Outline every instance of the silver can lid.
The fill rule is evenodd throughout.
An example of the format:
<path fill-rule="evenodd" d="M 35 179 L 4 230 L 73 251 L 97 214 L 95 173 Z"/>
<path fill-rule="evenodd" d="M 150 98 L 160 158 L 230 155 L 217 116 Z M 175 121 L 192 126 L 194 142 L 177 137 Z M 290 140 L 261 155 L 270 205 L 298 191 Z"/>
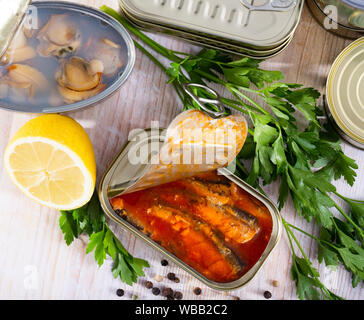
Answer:
<path fill-rule="evenodd" d="M 4 55 L 8 48 L 11 42 L 19 27 L 23 20 L 25 14 L 30 4 L 31 0 L 0 0 L 0 58 Z"/>
<path fill-rule="evenodd" d="M 299 21 L 304 1 L 300 0 L 232 0 L 228 1 L 222 0 L 208 0 L 204 1 L 194 0 L 119 0 L 120 6 L 128 16 L 143 22 L 156 25 L 161 28 L 170 28 L 192 34 L 197 34 L 210 39 L 218 39 L 227 43 L 237 43 L 242 46 L 260 50 L 272 49 L 282 44 L 293 34 Z"/>
<path fill-rule="evenodd" d="M 332 66 L 327 79 L 326 94 L 327 103 L 330 116 L 335 122 L 340 133 L 346 140 L 359 147 L 364 149 L 364 37 L 362 37 L 352 43 L 339 54 Z"/>

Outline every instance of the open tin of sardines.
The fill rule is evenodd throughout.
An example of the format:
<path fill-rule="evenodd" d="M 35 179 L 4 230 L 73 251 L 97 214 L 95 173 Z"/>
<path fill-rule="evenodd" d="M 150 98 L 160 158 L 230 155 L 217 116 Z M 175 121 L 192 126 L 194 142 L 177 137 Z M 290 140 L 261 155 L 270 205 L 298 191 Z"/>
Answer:
<path fill-rule="evenodd" d="M 114 19 L 108 15 L 96 9 L 70 2 L 52 1 L 31 2 L 30 0 L 13 0 L 11 1 L 1 1 L 2 18 L 0 24 L 0 108 L 16 111 L 36 113 L 56 113 L 75 110 L 97 104 L 116 92 L 119 87 L 124 83 L 132 71 L 135 60 L 135 50 L 133 42 L 127 31 Z"/>
<path fill-rule="evenodd" d="M 203 45 L 235 54 L 239 54 L 261 59 L 269 58 L 283 51 L 290 43 L 299 22 L 304 2 L 303 0 L 232 0 L 228 1 L 218 0 L 155 0 L 151 1 L 137 0 L 119 0 L 120 6 L 126 18 L 131 22 L 141 28 L 166 33 L 170 35 L 182 38 L 196 44 Z"/>
<path fill-rule="evenodd" d="M 150 129 L 137 131 L 112 162 L 102 178 L 99 187 L 99 198 L 103 209 L 109 218 L 122 228 L 129 231 L 212 289 L 231 290 L 247 284 L 258 272 L 280 239 L 282 226 L 279 212 L 273 202 L 226 169 L 222 168 L 184 179 L 125 194 L 121 194 L 130 184 L 138 180 L 149 165 L 139 161 L 140 156 L 150 161 L 156 145 L 161 147 L 166 137 L 163 130 Z"/>

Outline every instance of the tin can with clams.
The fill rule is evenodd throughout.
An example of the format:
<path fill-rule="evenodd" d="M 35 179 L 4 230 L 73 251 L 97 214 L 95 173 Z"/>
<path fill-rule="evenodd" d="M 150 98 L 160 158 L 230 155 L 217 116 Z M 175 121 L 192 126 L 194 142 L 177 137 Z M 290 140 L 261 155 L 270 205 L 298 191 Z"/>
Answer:
<path fill-rule="evenodd" d="M 112 162 L 104 174 L 100 183 L 98 192 L 101 205 L 107 216 L 119 226 L 126 230 L 131 232 L 137 237 L 175 263 L 180 267 L 211 288 L 219 290 L 230 290 L 238 288 L 246 284 L 255 276 L 279 241 L 282 230 L 280 215 L 278 210 L 271 200 L 266 197 L 240 179 L 225 168 L 219 169 L 219 173 L 243 190 L 266 207 L 272 220 L 272 229 L 270 237 L 264 250 L 253 266 L 248 270 L 239 278 L 230 282 L 217 282 L 209 279 L 167 250 L 144 233 L 135 226 L 124 219 L 114 211 L 113 207 L 109 200 L 124 190 L 129 184 L 131 180 L 137 180 L 146 166 L 145 164 L 139 164 L 131 158 L 131 154 L 139 154 L 134 151 L 139 149 L 149 145 L 153 142 L 162 145 L 164 140 L 164 135 L 162 131 L 158 131 L 154 130 L 142 130 L 134 135 Z M 144 158 L 151 159 L 152 154 L 146 154 Z"/>
<path fill-rule="evenodd" d="M 353 145 L 364 150 L 364 57 L 364 37 L 362 37 L 352 43 L 340 53 L 334 62 L 329 73 L 326 85 L 326 110 L 328 115 L 341 137 Z"/>
<path fill-rule="evenodd" d="M 8 110 L 35 113 L 55 113 L 72 111 L 91 106 L 101 102 L 116 92 L 128 78 L 132 71 L 135 61 L 135 48 L 131 37 L 124 27 L 114 19 L 100 10 L 70 2 L 52 1 L 13 0 L 0 2 L 0 9 L 4 12 L 0 27 L 0 108 Z M 68 72 L 72 68 L 78 72 L 72 72 L 72 82 Z M 87 69 L 87 75 L 81 71 Z"/>

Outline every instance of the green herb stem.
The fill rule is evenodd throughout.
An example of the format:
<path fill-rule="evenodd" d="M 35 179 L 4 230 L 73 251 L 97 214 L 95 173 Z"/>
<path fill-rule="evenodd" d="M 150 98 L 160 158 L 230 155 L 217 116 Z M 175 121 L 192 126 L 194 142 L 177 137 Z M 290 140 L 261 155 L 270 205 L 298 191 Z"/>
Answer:
<path fill-rule="evenodd" d="M 127 21 L 124 19 L 122 17 L 118 12 L 113 9 L 105 5 L 100 7 L 100 9 L 114 18 L 122 24 L 122 25 L 136 36 L 152 49 L 158 53 L 171 60 L 172 61 L 179 63 L 183 60 L 174 54 L 172 50 L 167 49 L 156 42 L 142 32 Z"/>
<path fill-rule="evenodd" d="M 286 220 L 282 217 L 282 221 L 287 233 L 289 239 L 290 235 L 291 236 L 295 242 L 304 259 L 308 262 L 308 264 L 310 267 L 310 272 L 311 276 L 315 279 L 317 284 L 318 284 L 321 291 L 323 295 L 327 298 L 332 299 L 331 295 L 333 294 L 325 287 L 325 286 L 320 280 L 312 268 L 311 265 L 310 261 L 307 256 L 301 245 L 290 228 L 289 225 Z M 295 256 L 293 245 L 290 239 L 290 243 L 293 254 Z M 298 272 L 297 266 L 294 264 L 296 268 L 297 272 Z"/>
<path fill-rule="evenodd" d="M 344 216 L 346 220 L 350 222 L 353 227 L 357 230 L 362 239 L 364 239 L 364 234 L 362 229 L 350 218 L 346 212 L 335 203 L 335 208 Z"/>

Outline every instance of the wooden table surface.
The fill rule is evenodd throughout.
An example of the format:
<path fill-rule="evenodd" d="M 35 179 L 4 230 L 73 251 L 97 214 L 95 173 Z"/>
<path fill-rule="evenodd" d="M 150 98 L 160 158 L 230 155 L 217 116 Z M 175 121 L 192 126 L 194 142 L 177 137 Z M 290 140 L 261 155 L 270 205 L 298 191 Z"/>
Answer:
<path fill-rule="evenodd" d="M 4 169 L 2 155 L 11 136 L 28 120 L 36 115 L 16 113 L 0 110 L 0 298 L 5 299 L 130 299 L 133 293 L 138 295 L 139 299 L 160 299 L 142 286 L 145 279 L 139 279 L 138 284 L 128 287 L 112 277 L 109 260 L 99 269 L 94 260 L 93 254 L 85 255 L 86 238 L 76 241 L 68 248 L 58 225 L 59 212 L 43 207 L 26 197 L 11 183 Z M 149 127 L 151 120 L 159 120 L 162 126 L 166 126 L 180 111 L 182 107 L 172 87 L 166 84 L 167 77 L 138 51 L 135 67 L 130 77 L 117 94 L 99 105 L 88 109 L 67 114 L 84 125 L 92 141 L 96 154 L 98 179 L 126 141 L 128 133 L 131 129 Z M 166 279 L 159 286 L 168 285 L 183 292 L 185 299 L 230 299 L 234 296 L 238 296 L 242 299 L 263 299 L 263 292 L 267 290 L 271 291 L 274 299 L 296 299 L 295 286 L 290 277 L 291 259 L 287 238 L 283 236 L 277 247 L 256 277 L 245 287 L 226 294 L 208 288 L 171 263 L 168 267 L 162 267 L 160 263 L 162 256 L 128 232 L 119 230 L 118 234 L 122 242 L 133 255 L 146 259 L 150 262 L 151 266 L 146 272 L 146 279 L 152 279 L 157 274 L 164 276 L 169 272 L 174 272 L 181 280 L 180 284 L 175 284 Z M 324 92 L 325 81 L 331 64 L 342 49 L 350 43 L 325 31 L 316 23 L 305 6 L 301 22 L 291 44 L 284 52 L 264 63 L 264 68 L 280 70 L 286 75 L 286 80 L 312 86 Z M 349 274 L 342 267 L 333 272 L 320 265 L 319 269 L 324 283 L 336 293 L 348 299 L 364 299 L 363 284 L 353 290 Z M 357 181 L 352 189 L 342 181 L 338 181 L 336 185 L 342 194 L 363 199 L 364 191 L 364 152 L 344 143 L 343 148 L 346 154 L 356 159 L 359 166 Z M 287 220 L 311 232 L 317 233 L 317 227 L 303 221 L 295 212 L 290 202 L 281 212 Z M 193 52 L 198 49 L 183 41 L 174 39 L 161 35 L 152 35 L 161 43 L 176 50 Z M 307 253 L 317 267 L 317 246 L 301 234 L 297 234 Z M 117 0 L 88 0 L 78 2 L 97 7 L 105 3 L 117 9 Z M 277 185 L 273 184 L 265 189 L 273 199 L 277 199 Z M 122 287 L 127 294 L 122 298 L 116 297 L 115 290 Z M 198 297 L 191 292 L 196 285 L 202 288 L 202 295 Z M 273 287 L 272 280 L 279 280 L 279 287 Z"/>

